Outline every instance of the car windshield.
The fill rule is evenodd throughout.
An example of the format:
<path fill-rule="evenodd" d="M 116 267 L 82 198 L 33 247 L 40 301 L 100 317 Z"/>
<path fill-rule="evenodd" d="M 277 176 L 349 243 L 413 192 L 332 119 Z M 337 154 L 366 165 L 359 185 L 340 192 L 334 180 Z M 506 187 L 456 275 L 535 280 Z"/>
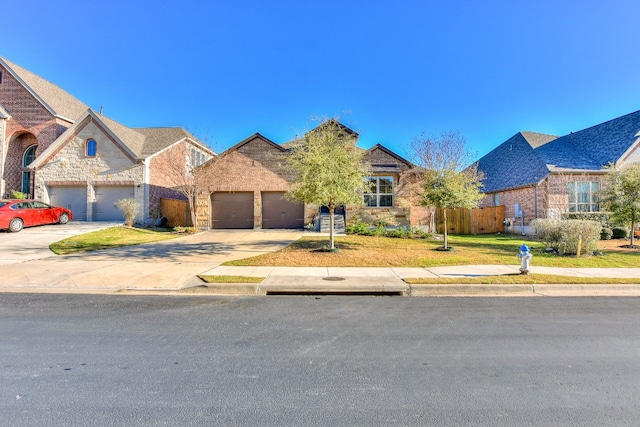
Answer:
<path fill-rule="evenodd" d="M 2 200 L 1 202 L 0 200 L 0 207 L 2 207 L 10 203 L 11 202 Z"/>

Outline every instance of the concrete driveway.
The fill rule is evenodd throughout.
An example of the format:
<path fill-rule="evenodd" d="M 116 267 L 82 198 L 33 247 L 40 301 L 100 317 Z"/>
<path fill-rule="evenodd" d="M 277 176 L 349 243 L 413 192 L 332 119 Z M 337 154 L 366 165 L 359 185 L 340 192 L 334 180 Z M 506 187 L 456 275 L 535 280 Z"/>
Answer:
<path fill-rule="evenodd" d="M 49 248 L 50 244 L 63 239 L 80 234 L 115 226 L 122 225 L 122 222 L 86 222 L 72 221 L 67 224 L 54 224 L 25 228 L 21 231 L 17 233 L 12 233 L 5 231 L 0 231 L 0 265 L 14 264 L 36 259 L 49 258 L 47 257 L 56 256 Z"/>
<path fill-rule="evenodd" d="M 167 241 L 100 251 L 57 256 L 47 248 L 49 244 L 59 239 L 113 225 L 105 223 L 71 223 L 65 226 L 54 225 L 47 229 L 41 227 L 23 230 L 19 233 L 0 233 L 0 257 L 3 261 L 1 286 L 4 290 L 37 291 L 61 291 L 106 292 L 124 290 L 176 290 L 203 283 L 195 276 L 213 268 L 226 261 L 258 255 L 281 249 L 302 236 L 302 231 L 286 230 L 212 230 Z"/>

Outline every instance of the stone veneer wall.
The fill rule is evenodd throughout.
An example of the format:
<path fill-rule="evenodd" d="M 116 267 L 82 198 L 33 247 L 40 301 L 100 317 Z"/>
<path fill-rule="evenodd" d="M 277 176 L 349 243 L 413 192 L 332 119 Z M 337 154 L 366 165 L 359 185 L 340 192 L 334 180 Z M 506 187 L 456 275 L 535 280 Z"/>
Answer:
<path fill-rule="evenodd" d="M 95 200 L 95 184 L 104 185 L 108 183 L 117 184 L 134 182 L 134 197 L 141 207 L 137 220 L 142 220 L 147 209 L 144 196 L 144 164 L 133 162 L 100 128 L 87 118 L 87 123 L 78 127 L 78 131 L 59 151 L 54 159 L 50 161 L 37 171 L 35 179 L 35 196 L 45 202 L 49 201 L 47 182 L 64 183 L 68 185 L 75 183 L 86 184 L 87 188 L 87 212 L 92 212 L 91 205 Z M 85 141 L 91 138 L 95 139 L 97 144 L 97 157 L 85 157 Z"/>

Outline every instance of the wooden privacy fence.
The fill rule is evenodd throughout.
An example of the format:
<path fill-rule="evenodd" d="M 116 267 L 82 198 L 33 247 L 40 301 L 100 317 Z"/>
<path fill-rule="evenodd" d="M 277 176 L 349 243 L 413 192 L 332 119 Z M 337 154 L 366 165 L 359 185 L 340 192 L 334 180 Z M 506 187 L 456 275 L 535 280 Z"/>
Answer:
<path fill-rule="evenodd" d="M 500 232 L 504 232 L 504 206 L 497 206 L 493 207 L 489 207 L 469 209 L 464 208 L 446 209 L 447 219 L 448 233 L 457 234 L 491 234 Z M 444 233 L 444 226 L 443 209 L 436 209 L 436 229 L 438 233 Z"/>
<path fill-rule="evenodd" d="M 187 201 L 174 199 L 161 198 L 161 215 L 167 218 L 167 226 L 173 227 L 180 226 L 187 227 L 191 226 L 191 218 L 189 208 Z"/>

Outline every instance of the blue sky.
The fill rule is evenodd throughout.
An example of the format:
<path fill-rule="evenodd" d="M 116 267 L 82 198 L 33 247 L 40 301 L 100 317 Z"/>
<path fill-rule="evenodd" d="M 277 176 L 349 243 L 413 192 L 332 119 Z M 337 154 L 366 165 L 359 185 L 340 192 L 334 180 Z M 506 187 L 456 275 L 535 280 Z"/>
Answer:
<path fill-rule="evenodd" d="M 287 0 L 169 1 L 157 0 L 70 1 L 21 0 L 3 5 L 3 37 L 0 55 L 60 86 L 96 110 L 130 127 L 183 126 L 218 151 L 226 149 L 257 131 L 280 144 L 315 126 L 312 118 L 335 117 L 361 134 L 359 145 L 367 149 L 378 142 L 409 158 L 410 141 L 421 134 L 456 130 L 466 137 L 468 146 L 481 156 L 520 130 L 563 135 L 640 109 L 640 78 L 639 29 L 640 3 L 636 0 L 531 1 L 505 0 L 467 1 Z"/>

